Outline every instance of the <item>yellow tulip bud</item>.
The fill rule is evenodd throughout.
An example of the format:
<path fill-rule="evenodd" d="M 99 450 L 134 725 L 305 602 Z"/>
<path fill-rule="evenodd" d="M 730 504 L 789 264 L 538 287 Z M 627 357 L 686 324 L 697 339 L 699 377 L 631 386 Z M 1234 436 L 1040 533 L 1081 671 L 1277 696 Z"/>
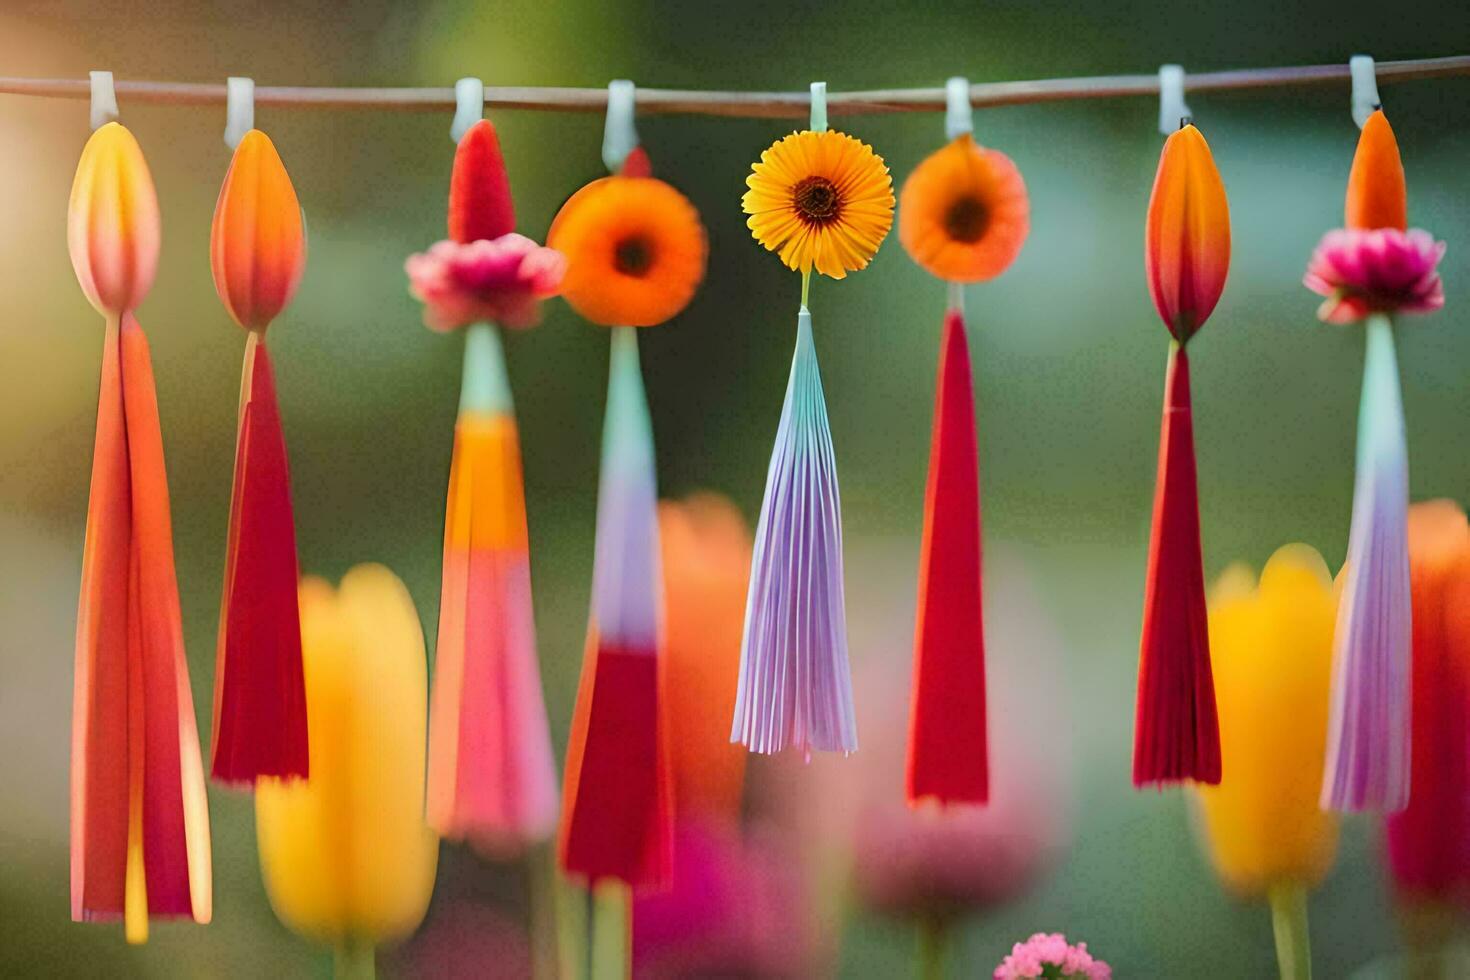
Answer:
<path fill-rule="evenodd" d="M 1319 883 L 1335 859 L 1337 818 L 1319 807 L 1319 799 L 1325 753 L 1332 650 L 1337 601 L 1331 577 L 1321 555 L 1306 545 L 1287 545 L 1270 557 L 1257 584 L 1248 569 L 1235 565 L 1223 575 L 1210 595 L 1209 632 L 1222 747 L 1223 778 L 1218 786 L 1197 788 L 1210 858 L 1226 886 L 1245 897 L 1262 897 L 1274 887 L 1308 889 Z"/>
<path fill-rule="evenodd" d="M 304 578 L 299 594 L 310 747 L 310 778 L 306 781 L 261 780 L 255 789 L 257 833 L 263 875 L 273 909 L 282 922 L 303 936 L 342 948 L 400 939 L 415 930 L 425 914 L 436 874 L 437 839 L 424 820 L 427 677 L 424 636 L 413 603 L 403 584 L 382 565 L 361 565 L 348 572 L 337 591 L 320 579 Z"/>

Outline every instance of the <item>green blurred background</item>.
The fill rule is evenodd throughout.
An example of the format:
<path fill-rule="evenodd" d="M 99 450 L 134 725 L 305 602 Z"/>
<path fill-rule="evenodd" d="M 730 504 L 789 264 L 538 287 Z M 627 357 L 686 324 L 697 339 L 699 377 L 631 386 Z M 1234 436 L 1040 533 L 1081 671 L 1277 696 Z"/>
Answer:
<path fill-rule="evenodd" d="M 1023 902 L 975 920 L 959 942 L 960 975 L 986 975 L 1012 942 L 1040 928 L 1084 939 L 1124 977 L 1260 977 L 1274 970 L 1267 911 L 1223 896 L 1196 848 L 1182 794 L 1134 793 L 1128 781 L 1134 671 L 1166 340 L 1142 281 L 1142 218 L 1160 143 L 1152 98 L 983 110 L 976 136 L 1013 156 L 1031 188 L 1033 232 L 1011 272 L 968 293 L 980 421 L 988 576 L 1023 580 L 1060 642 L 1064 682 L 1042 703 L 997 703 L 1059 733 L 1070 746 L 1074 841 L 1055 873 Z M 414 2 L 200 4 L 6 1 L 0 9 L 0 75 L 75 77 L 102 67 L 123 78 L 211 81 L 248 73 L 260 84 L 443 85 L 471 73 L 492 84 L 600 86 L 615 76 L 658 87 L 796 89 L 824 77 L 832 90 L 939 85 L 952 73 L 980 80 L 1139 72 L 1176 60 L 1193 70 L 1343 61 L 1360 50 L 1388 59 L 1470 53 L 1470 18 L 1460 0 L 1419 4 L 1400 15 L 1374 3 L 1069 3 L 1022 0 L 932 3 Z M 208 929 L 162 925 L 144 949 L 125 948 L 119 931 L 68 922 L 67 785 L 72 644 L 102 329 L 69 269 L 63 224 L 73 165 L 87 134 L 85 102 L 0 96 L 0 461 L 0 973 L 11 975 L 303 976 L 326 968 L 323 956 L 275 923 L 259 880 L 249 798 L 212 789 L 217 919 Z M 360 560 L 384 561 L 407 581 L 431 638 L 437 611 L 439 546 L 461 345 L 423 329 L 400 268 L 406 255 L 443 235 L 450 113 L 258 110 L 257 119 L 284 154 L 309 219 L 311 253 L 303 288 L 271 333 L 290 448 L 302 569 L 335 577 Z M 1300 273 L 1321 231 L 1338 224 L 1355 135 L 1343 86 L 1189 97 L 1230 192 L 1235 257 L 1225 298 L 1195 345 L 1194 394 L 1207 574 L 1239 558 L 1258 565 L 1282 542 L 1309 541 L 1336 567 L 1345 553 L 1362 333 L 1317 325 Z M 699 206 L 712 238 L 709 280 L 683 316 L 642 336 L 663 493 L 719 488 L 755 520 L 789 362 L 798 280 L 749 240 L 738 203 L 748 165 L 787 123 L 656 116 L 638 123 L 656 167 Z M 854 659 L 907 658 L 942 291 L 890 239 L 866 273 L 812 287 L 816 330 L 841 473 Z M 186 637 L 205 744 L 242 340 L 213 295 L 207 257 L 209 218 L 227 162 L 223 109 L 128 105 L 121 114 L 148 154 L 164 214 L 163 265 L 140 317 L 152 340 L 169 469 Z M 564 745 L 587 610 L 607 336 L 553 301 L 544 326 L 509 342 L 523 438 L 540 641 L 553 733 Z M 1414 497 L 1470 497 L 1470 347 L 1462 284 L 1470 280 L 1470 78 L 1383 86 L 1408 171 L 1411 221 L 1447 240 L 1446 311 L 1400 331 Z M 1337 867 L 1312 903 L 1319 974 L 1340 978 L 1397 946 L 1372 823 L 1349 820 Z M 508 155 L 522 231 L 540 238 L 562 199 L 599 171 L 599 115 L 492 112 Z M 900 180 L 944 137 L 938 113 L 833 120 L 875 146 Z M 902 976 L 912 955 L 908 932 L 852 911 L 840 949 L 843 977 Z M 474 878 L 478 865 L 447 850 L 442 875 Z M 991 646 L 991 658 L 1025 660 L 1028 649 Z M 988 609 L 1003 634 L 1007 607 Z"/>

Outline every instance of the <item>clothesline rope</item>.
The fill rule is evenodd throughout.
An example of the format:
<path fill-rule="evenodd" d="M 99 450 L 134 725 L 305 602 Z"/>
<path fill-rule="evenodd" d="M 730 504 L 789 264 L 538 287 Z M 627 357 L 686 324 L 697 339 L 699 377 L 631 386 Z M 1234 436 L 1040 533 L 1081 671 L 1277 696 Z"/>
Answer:
<path fill-rule="evenodd" d="M 452 110 L 456 104 L 454 87 L 372 88 L 256 86 L 255 104 L 262 107 L 420 111 Z M 809 113 L 810 97 L 807 92 L 744 92 L 638 88 L 637 111 L 646 114 L 681 114 L 769 118 L 805 118 Z M 970 86 L 970 104 L 977 108 L 1070 100 L 1159 95 L 1159 75 L 1145 74 L 976 83 Z M 1351 80 L 1347 61 L 1337 64 L 1230 70 L 1189 75 L 1185 83 L 1190 93 L 1337 84 Z M 606 88 L 487 86 L 484 90 L 486 108 L 604 113 L 608 102 Z M 906 112 L 943 112 L 947 106 L 944 87 L 830 93 L 827 100 L 829 114 L 846 116 Z M 225 83 L 184 83 L 118 80 L 115 85 L 119 99 L 127 102 L 180 105 L 225 105 Z M 1375 71 L 1380 83 L 1470 75 L 1470 54 L 1440 58 L 1378 62 Z M 0 94 L 85 100 L 90 96 L 89 80 L 0 77 Z"/>

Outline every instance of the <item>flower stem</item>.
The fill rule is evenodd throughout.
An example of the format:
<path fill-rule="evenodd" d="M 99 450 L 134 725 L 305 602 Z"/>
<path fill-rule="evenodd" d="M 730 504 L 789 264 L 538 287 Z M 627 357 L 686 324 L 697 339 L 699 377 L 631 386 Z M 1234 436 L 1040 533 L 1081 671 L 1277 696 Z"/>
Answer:
<path fill-rule="evenodd" d="M 333 953 L 333 980 L 372 980 L 376 976 L 374 947 L 369 943 L 348 939 L 336 946 Z"/>
<path fill-rule="evenodd" d="M 1271 887 L 1268 893 L 1271 908 L 1280 980 L 1311 980 L 1311 962 L 1306 889 L 1298 883 L 1283 883 Z"/>
<path fill-rule="evenodd" d="M 556 868 L 550 845 L 542 844 L 531 848 L 526 857 L 526 871 L 528 887 L 528 922 L 532 951 L 532 980 L 555 980 L 558 976 L 558 947 L 556 879 Z"/>
<path fill-rule="evenodd" d="M 949 929 L 949 919 L 938 913 L 930 911 L 922 914 L 918 924 L 918 977 L 922 980 L 942 980 L 945 972 L 945 958 Z"/>
<path fill-rule="evenodd" d="M 576 882 L 557 871 L 553 860 L 551 871 L 556 894 L 556 924 L 559 972 L 561 980 L 588 980 L 589 958 L 588 942 L 589 916 L 587 891 Z"/>
<path fill-rule="evenodd" d="M 627 980 L 631 975 L 631 895 L 627 885 L 615 879 L 607 878 L 593 884 L 593 901 L 591 935 L 591 980 Z"/>
<path fill-rule="evenodd" d="M 801 303 L 802 308 L 807 308 L 809 301 L 809 291 L 811 275 L 811 269 L 803 270 L 802 276 Z"/>

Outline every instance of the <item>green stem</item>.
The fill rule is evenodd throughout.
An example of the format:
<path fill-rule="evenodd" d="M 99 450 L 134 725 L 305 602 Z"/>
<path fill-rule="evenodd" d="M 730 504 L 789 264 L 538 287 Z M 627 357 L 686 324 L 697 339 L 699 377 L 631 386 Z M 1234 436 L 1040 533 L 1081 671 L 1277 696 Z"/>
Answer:
<path fill-rule="evenodd" d="M 945 972 L 944 965 L 949 929 L 949 921 L 947 917 L 933 912 L 926 912 L 921 917 L 918 924 L 918 977 L 922 980 L 942 980 Z"/>
<path fill-rule="evenodd" d="M 802 272 L 801 301 L 801 306 L 807 309 L 809 302 L 809 293 L 811 274 L 811 270 L 809 269 Z"/>
<path fill-rule="evenodd" d="M 376 975 L 374 947 L 369 943 L 358 942 L 349 939 L 336 946 L 333 953 L 333 980 L 374 980 Z"/>
<path fill-rule="evenodd" d="M 1312 974 L 1308 920 L 1307 893 L 1303 886 L 1291 882 L 1271 886 L 1268 894 L 1272 916 L 1280 980 L 1310 980 Z"/>
<path fill-rule="evenodd" d="M 588 895 L 581 886 L 556 870 L 553 860 L 552 870 L 557 910 L 556 923 L 559 969 L 561 980 L 588 980 L 588 934 L 589 924 Z"/>
<path fill-rule="evenodd" d="M 541 844 L 532 848 L 526 855 L 526 871 L 528 886 L 528 921 L 532 950 L 532 980 L 556 980 L 558 973 L 559 934 L 558 929 L 556 869 L 552 849 L 549 844 Z"/>
<path fill-rule="evenodd" d="M 591 943 L 591 980 L 627 980 L 631 975 L 631 896 L 627 885 L 615 879 L 607 878 L 593 884 Z"/>

